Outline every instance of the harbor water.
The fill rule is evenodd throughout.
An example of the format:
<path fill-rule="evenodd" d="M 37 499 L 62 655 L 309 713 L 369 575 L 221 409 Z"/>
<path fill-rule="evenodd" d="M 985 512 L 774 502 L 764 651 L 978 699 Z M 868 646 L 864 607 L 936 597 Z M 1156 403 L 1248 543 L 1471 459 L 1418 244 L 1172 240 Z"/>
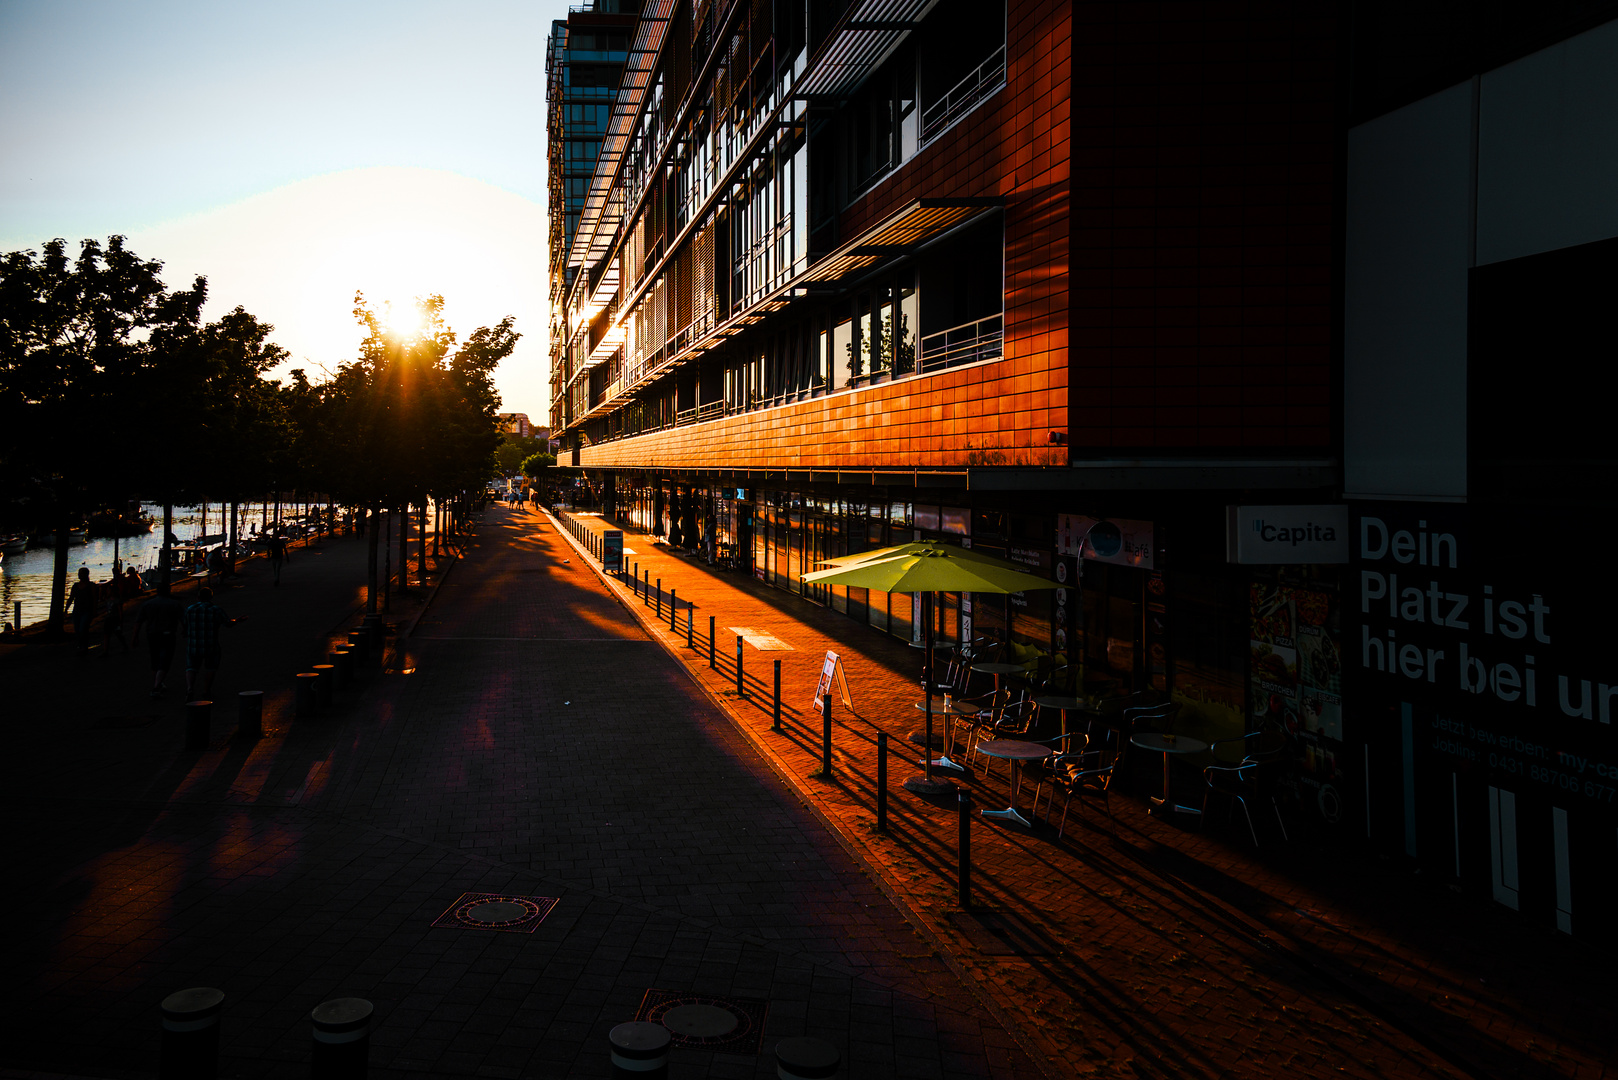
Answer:
<path fill-rule="evenodd" d="M 23 553 L 0 556 L 0 622 L 13 622 L 16 601 L 21 601 L 24 627 L 48 617 L 54 554 L 53 547 L 34 547 Z M 112 539 L 91 538 L 87 543 L 68 548 L 68 586 L 76 579 L 79 566 L 88 567 L 93 581 L 103 581 L 112 577 L 114 557 L 142 572 L 157 565 L 162 541 L 162 506 L 143 503 L 142 509 L 158 522 L 151 532 L 128 538 Z M 214 537 L 228 530 L 228 508 L 214 502 L 206 505 L 206 520 L 203 505 L 173 507 L 173 531 L 179 543 L 188 543 L 205 535 Z M 264 530 L 266 521 L 274 521 L 274 508 L 257 503 L 241 505 L 238 520 L 239 535 L 245 539 Z M 283 504 L 282 515 L 284 521 L 293 511 Z"/>

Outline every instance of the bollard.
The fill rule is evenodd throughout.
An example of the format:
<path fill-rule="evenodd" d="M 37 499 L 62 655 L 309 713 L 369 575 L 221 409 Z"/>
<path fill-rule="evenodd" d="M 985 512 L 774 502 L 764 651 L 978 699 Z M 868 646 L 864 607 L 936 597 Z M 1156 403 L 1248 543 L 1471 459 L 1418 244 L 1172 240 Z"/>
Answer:
<path fill-rule="evenodd" d="M 744 672 L 744 639 L 742 635 L 736 635 L 736 662 L 735 666 L 736 676 L 736 689 L 738 697 L 745 697 Z"/>
<path fill-rule="evenodd" d="M 810 1037 L 796 1037 L 782 1040 L 776 1047 L 777 1076 L 785 1080 L 824 1080 L 837 1076 L 840 1066 L 840 1054 L 834 1045 L 826 1041 Z"/>
<path fill-rule="evenodd" d="M 22 629 L 22 601 L 14 601 L 14 620 L 13 625 L 16 632 L 21 633 Z"/>
<path fill-rule="evenodd" d="M 352 659 L 362 665 L 366 662 L 368 655 L 368 644 L 367 635 L 361 631 L 352 631 L 347 636 L 348 646 Z M 354 669 L 350 668 L 353 674 Z"/>
<path fill-rule="evenodd" d="M 656 607 L 656 615 L 660 620 L 661 614 L 661 578 L 656 578 L 656 590 L 654 595 Z"/>
<path fill-rule="evenodd" d="M 694 605 L 688 605 L 687 636 L 687 649 L 694 649 Z"/>
<path fill-rule="evenodd" d="M 708 661 L 710 669 L 715 669 L 715 617 L 710 615 L 709 624 L 709 633 L 708 635 L 709 651 Z"/>
<path fill-rule="evenodd" d="M 781 661 L 777 658 L 773 663 L 773 685 L 774 687 L 772 732 L 781 732 Z"/>
<path fill-rule="evenodd" d="M 829 686 L 822 696 L 823 737 L 822 742 L 822 769 L 824 776 L 830 777 L 832 773 L 832 719 L 831 690 Z"/>
<path fill-rule="evenodd" d="M 351 651 L 340 647 L 329 652 L 329 658 L 334 668 L 335 677 L 334 690 L 342 690 L 347 688 L 352 679 L 353 673 Z"/>
<path fill-rule="evenodd" d="M 888 734 L 880 731 L 877 738 L 877 758 L 876 827 L 877 832 L 885 832 L 887 828 L 887 819 L 888 797 L 887 793 L 888 773 Z"/>
<path fill-rule="evenodd" d="M 239 734 L 255 738 L 262 736 L 262 715 L 263 691 L 251 690 L 238 693 L 238 715 L 237 730 Z"/>
<path fill-rule="evenodd" d="M 310 671 L 296 674 L 295 708 L 296 716 L 311 716 L 315 713 L 317 706 L 317 693 L 314 685 L 320 676 L 316 673 Z"/>
<path fill-rule="evenodd" d="M 632 564 L 631 579 L 632 591 L 638 598 L 639 592 L 639 588 L 640 574 L 638 564 L 638 560 Z"/>
<path fill-rule="evenodd" d="M 316 695 L 318 706 L 323 710 L 332 705 L 335 676 L 335 666 L 331 664 L 318 664 L 312 666 L 312 670 L 319 676 L 315 681 Z"/>
<path fill-rule="evenodd" d="M 667 1080 L 667 1056 L 672 1037 L 669 1029 L 658 1023 L 636 1021 L 617 1025 L 609 1032 L 611 1075 L 617 1080 Z"/>
<path fill-rule="evenodd" d="M 312 1046 L 310 1074 L 312 1080 L 363 1080 L 367 1073 L 370 1024 L 373 1007 L 369 1001 L 358 998 L 338 998 L 323 1003 L 312 1010 Z"/>
<path fill-rule="evenodd" d="M 670 625 L 671 633 L 677 632 L 677 591 L 671 586 L 670 595 Z"/>
<path fill-rule="evenodd" d="M 958 797 L 958 898 L 960 906 L 963 910 L 969 909 L 971 905 L 970 870 L 971 818 L 971 797 L 969 791 L 961 790 Z"/>
<path fill-rule="evenodd" d="M 195 751 L 206 750 L 210 742 L 211 730 L 211 700 L 197 700 L 186 703 L 187 716 L 185 749 Z"/>
<path fill-rule="evenodd" d="M 162 1029 L 158 1080 L 213 1080 L 217 1075 L 218 1052 L 220 1039 L 220 1013 L 225 994 L 218 989 L 202 987 L 179 991 L 169 995 L 161 1003 Z"/>

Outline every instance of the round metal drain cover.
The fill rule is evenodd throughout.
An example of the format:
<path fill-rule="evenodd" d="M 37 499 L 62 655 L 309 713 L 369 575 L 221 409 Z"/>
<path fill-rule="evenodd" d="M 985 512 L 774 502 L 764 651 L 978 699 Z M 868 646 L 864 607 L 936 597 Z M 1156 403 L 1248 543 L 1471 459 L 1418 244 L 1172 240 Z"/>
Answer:
<path fill-rule="evenodd" d="M 539 914 L 538 905 L 510 900 L 480 901 L 466 906 L 458 914 L 467 922 L 485 926 L 497 926 L 520 922 L 534 917 Z"/>
<path fill-rule="evenodd" d="M 729 1010 L 717 1006 L 702 1004 L 689 1004 L 675 1007 L 664 1012 L 660 1018 L 662 1024 L 671 1031 L 687 1037 L 700 1038 L 720 1038 L 736 1030 L 740 1022 L 739 1018 Z"/>

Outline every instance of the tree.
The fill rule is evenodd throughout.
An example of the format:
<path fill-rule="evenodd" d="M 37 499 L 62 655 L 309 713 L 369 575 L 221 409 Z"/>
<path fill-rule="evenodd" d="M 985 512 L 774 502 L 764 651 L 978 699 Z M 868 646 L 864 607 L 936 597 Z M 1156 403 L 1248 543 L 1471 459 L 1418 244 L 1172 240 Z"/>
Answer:
<path fill-rule="evenodd" d="M 170 440 L 152 433 L 152 418 L 176 387 L 170 362 L 187 347 L 196 331 L 207 294 L 206 280 L 198 276 L 189 290 L 169 291 L 160 279 L 161 261 L 139 259 L 116 234 L 103 246 L 95 240 L 82 240 L 78 259 L 70 262 L 63 239 L 47 241 L 39 255 L 31 250 L 7 253 L 0 262 L 0 428 L 7 440 L 0 452 L 0 482 L 10 487 L 24 517 L 54 527 L 58 538 L 50 607 L 51 631 L 59 630 L 64 604 L 67 562 L 66 528 L 79 516 L 127 496 L 138 480 L 130 470 L 107 466 L 106 447 L 133 447 L 143 470 L 160 470 Z"/>
<path fill-rule="evenodd" d="M 547 440 L 538 438 L 507 434 L 497 450 L 495 463 L 498 474 L 508 476 L 516 474 L 522 470 L 522 463 L 533 454 L 545 452 L 548 448 Z"/>

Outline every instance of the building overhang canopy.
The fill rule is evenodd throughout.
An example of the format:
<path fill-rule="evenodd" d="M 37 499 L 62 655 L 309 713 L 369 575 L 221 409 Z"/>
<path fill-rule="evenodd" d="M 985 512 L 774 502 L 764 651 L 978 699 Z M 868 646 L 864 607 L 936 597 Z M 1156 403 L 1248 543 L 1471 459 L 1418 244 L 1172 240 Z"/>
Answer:
<path fill-rule="evenodd" d="M 838 23 L 794 90 L 799 98 L 839 100 L 849 97 L 870 74 L 886 60 L 935 5 L 938 0 L 857 0 Z"/>
<path fill-rule="evenodd" d="M 916 200 L 880 223 L 837 249 L 810 267 L 805 276 L 791 283 L 794 287 L 822 291 L 887 258 L 910 254 L 944 233 L 1003 206 L 1004 200 L 996 197 L 980 198 L 925 198 Z"/>

